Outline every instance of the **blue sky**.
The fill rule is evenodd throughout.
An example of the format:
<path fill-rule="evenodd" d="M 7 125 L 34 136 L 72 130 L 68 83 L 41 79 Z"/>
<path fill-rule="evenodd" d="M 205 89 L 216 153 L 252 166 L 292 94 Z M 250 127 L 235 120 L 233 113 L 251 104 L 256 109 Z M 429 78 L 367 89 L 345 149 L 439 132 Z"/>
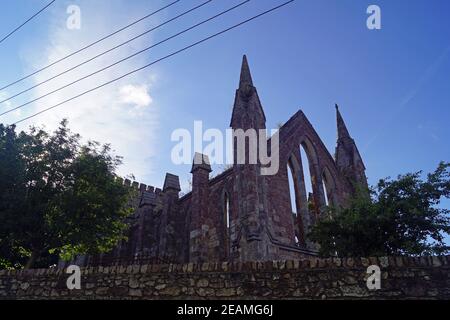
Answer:
<path fill-rule="evenodd" d="M 449 136 L 450 104 L 450 2 L 446 0 L 392 0 L 388 1 L 340 0 L 298 0 L 289 6 L 117 83 L 22 124 L 21 129 L 35 123 L 53 129 L 61 118 L 67 117 L 73 129 L 85 137 L 111 143 L 118 154 L 125 156 L 121 174 L 134 173 L 138 181 L 161 187 L 166 172 L 178 174 L 186 188 L 190 169 L 188 165 L 176 166 L 171 163 L 170 152 L 174 144 L 170 139 L 171 132 L 178 128 L 193 129 L 193 120 L 202 120 L 205 128 L 228 128 L 243 53 L 247 54 L 255 83 L 265 110 L 268 128 L 274 128 L 302 108 L 330 151 L 334 153 L 336 134 L 334 103 L 338 103 L 351 134 L 355 139 L 365 162 L 370 183 L 374 184 L 380 178 L 418 170 L 433 171 L 440 160 L 450 160 Z M 59 0 L 52 7 L 9 39 L 0 45 L 0 84 L 8 83 L 170 2 L 142 0 Z M 254 0 L 241 8 L 180 38 L 167 43 L 114 69 L 5 117 L 0 121 L 9 123 L 141 65 L 283 1 L 269 0 Z M 13 107 L 166 37 L 239 2 L 215 0 L 199 10 L 71 74 L 0 107 Z M 179 4 L 70 60 L 1 93 L 5 97 L 45 79 L 49 76 L 108 48 L 201 2 L 192 0 L 182 0 Z M 46 4 L 47 0 L 3 1 L 0 16 L 0 31 L 4 34 Z M 366 28 L 366 9 L 371 4 L 379 4 L 382 14 L 382 29 L 373 31 Z M 66 8 L 72 4 L 79 5 L 82 15 L 82 29 L 69 31 L 66 26 Z"/>

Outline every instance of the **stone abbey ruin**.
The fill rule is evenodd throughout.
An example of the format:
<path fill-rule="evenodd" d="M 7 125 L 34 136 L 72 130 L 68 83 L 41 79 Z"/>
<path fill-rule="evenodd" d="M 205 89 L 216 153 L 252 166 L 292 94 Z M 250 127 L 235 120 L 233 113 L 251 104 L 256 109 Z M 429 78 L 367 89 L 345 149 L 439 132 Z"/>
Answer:
<path fill-rule="evenodd" d="M 256 299 L 446 299 L 450 297 L 449 256 L 391 257 L 317 258 L 317 245 L 308 241 L 306 235 L 308 227 L 327 214 L 327 205 L 344 206 L 359 184 L 367 188 L 364 164 L 354 141 L 348 131 L 340 113 L 336 107 L 338 139 L 334 158 L 328 151 L 303 112 L 299 111 L 279 129 L 279 169 L 276 175 L 262 175 L 260 164 L 236 164 L 217 176 L 210 179 L 211 167 L 206 157 L 196 153 L 192 167 L 192 191 L 181 197 L 179 177 L 171 174 L 166 175 L 163 189 L 125 180 L 125 184 L 138 191 L 131 204 L 135 210 L 129 221 L 128 240 L 121 243 L 110 253 L 94 256 L 80 256 L 69 264 L 81 267 L 81 287 L 77 290 L 68 289 L 68 263 L 61 261 L 58 268 L 27 270 L 0 270 L 0 299 Z M 244 55 L 239 86 L 237 90 L 231 122 L 232 129 L 265 129 L 265 115 L 252 80 L 247 60 Z M 369 266 L 380 267 L 381 289 L 373 290 L 368 287 Z M 311 177 L 312 192 L 308 192 L 305 184 L 306 166 Z"/>
<path fill-rule="evenodd" d="M 135 212 L 131 218 L 128 240 L 109 253 L 94 257 L 79 257 L 76 263 L 80 265 L 95 265 L 103 262 L 144 256 L 153 258 L 157 261 L 169 261 L 175 263 L 198 262 L 228 262 L 263 261 L 283 259 L 297 259 L 316 255 L 316 245 L 307 241 L 305 235 L 308 227 L 324 214 L 327 203 L 337 206 L 345 205 L 346 200 L 355 190 L 355 184 L 367 185 L 364 165 L 355 142 L 350 135 L 336 105 L 338 139 L 334 158 L 330 153 L 303 112 L 298 110 L 279 130 L 279 169 L 276 175 L 261 175 L 261 164 L 236 164 L 219 175 L 210 179 L 211 168 L 206 156 L 196 155 L 201 161 L 195 161 L 192 167 L 192 191 L 180 198 L 180 184 L 178 176 L 167 174 L 162 190 L 127 180 L 125 183 L 137 189 L 140 195 L 134 201 Z M 266 129 L 266 120 L 263 108 L 254 85 L 247 60 L 244 55 L 240 76 L 239 87 L 236 92 L 230 127 L 234 129 Z M 307 165 L 311 176 L 312 193 L 307 194 L 303 169 Z M 292 174 L 296 208 L 291 207 L 291 195 L 288 177 L 288 169 Z M 307 157 L 302 158 L 300 148 L 304 149 Z"/>

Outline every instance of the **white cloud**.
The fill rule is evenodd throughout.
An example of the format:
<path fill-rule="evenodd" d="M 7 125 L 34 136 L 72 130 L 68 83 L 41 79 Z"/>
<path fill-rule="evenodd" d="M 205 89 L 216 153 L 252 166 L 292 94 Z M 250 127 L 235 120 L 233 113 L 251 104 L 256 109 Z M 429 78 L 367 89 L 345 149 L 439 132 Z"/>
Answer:
<path fill-rule="evenodd" d="M 157 77 L 150 68 L 95 91 L 20 124 L 19 129 L 25 129 L 32 125 L 44 125 L 49 130 L 54 130 L 63 118 L 68 118 L 70 129 L 81 134 L 83 138 L 111 144 L 116 153 L 124 157 L 124 164 L 118 172 L 122 175 L 133 174 L 143 183 L 153 183 L 145 180 L 152 174 L 152 158 L 156 154 L 158 138 L 159 112 L 157 100 L 149 94 L 149 89 Z M 79 0 L 78 4 L 82 13 L 82 30 L 70 30 L 66 28 L 63 3 L 54 7 L 52 26 L 47 35 L 38 42 L 30 45 L 33 49 L 25 48 L 26 54 L 22 54 L 26 67 L 25 74 L 52 62 L 109 33 L 156 8 L 160 3 L 138 2 L 131 7 L 126 0 L 105 0 L 99 1 Z M 22 117 L 11 113 L 7 119 L 12 122 L 60 102 L 124 74 L 148 62 L 143 54 L 43 99 L 22 109 Z M 152 36 L 144 36 L 136 41 L 130 46 L 125 46 L 35 89 L 31 97 L 22 97 L 20 103 L 47 93 L 127 56 L 152 43 Z M 148 28 L 150 24 L 158 23 L 160 18 L 153 18 L 111 38 L 34 76 L 32 82 L 36 84 L 120 43 Z M 134 108 L 139 108 L 139 112 L 130 112 L 130 103 Z"/>
<path fill-rule="evenodd" d="M 120 99 L 122 103 L 134 105 L 138 107 L 146 107 L 150 105 L 153 101 L 152 97 L 148 94 L 148 85 L 133 85 L 129 84 L 120 88 Z"/>

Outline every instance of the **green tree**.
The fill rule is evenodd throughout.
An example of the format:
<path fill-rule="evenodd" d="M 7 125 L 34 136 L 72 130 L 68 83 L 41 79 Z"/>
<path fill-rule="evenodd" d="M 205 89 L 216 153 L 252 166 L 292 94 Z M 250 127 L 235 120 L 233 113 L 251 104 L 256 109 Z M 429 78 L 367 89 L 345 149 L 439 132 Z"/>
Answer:
<path fill-rule="evenodd" d="M 435 172 L 428 174 L 426 180 L 422 180 L 422 171 L 398 176 L 397 180 L 387 179 L 380 180 L 376 187 L 371 189 L 371 197 L 367 197 L 367 193 L 359 192 L 350 202 L 346 208 L 334 209 L 329 217 L 323 219 L 310 230 L 309 238 L 320 245 L 320 255 L 325 256 L 336 255 L 343 256 L 371 256 L 404 255 L 444 254 L 449 252 L 449 247 L 445 245 L 444 235 L 450 233 L 450 225 L 449 210 L 440 207 L 441 199 L 450 198 L 450 163 L 441 162 Z"/>
<path fill-rule="evenodd" d="M 15 127 L 0 127 L 0 267 L 15 267 L 24 265 L 27 269 L 37 265 L 46 267 L 50 263 L 55 262 L 58 256 L 68 259 L 77 254 L 89 254 L 109 251 L 122 239 L 126 227 L 125 219 L 131 212 L 129 201 L 133 191 L 124 186 L 114 173 L 121 162 L 121 158 L 111 155 L 110 145 L 101 145 L 95 142 L 81 143 L 80 135 L 71 133 L 67 126 L 67 121 L 63 120 L 57 130 L 52 135 L 38 128 L 31 128 L 30 133 L 15 133 Z"/>
<path fill-rule="evenodd" d="M 19 187 L 24 178 L 25 170 L 24 164 L 21 160 L 20 151 L 19 147 L 21 139 L 17 136 L 13 127 L 6 127 L 0 124 L 0 220 L 0 268 L 12 268 L 16 266 L 20 266 L 21 258 L 21 251 L 16 240 L 11 235 L 10 224 L 14 218 L 13 212 L 15 208 L 15 204 L 25 195 L 25 190 Z"/>

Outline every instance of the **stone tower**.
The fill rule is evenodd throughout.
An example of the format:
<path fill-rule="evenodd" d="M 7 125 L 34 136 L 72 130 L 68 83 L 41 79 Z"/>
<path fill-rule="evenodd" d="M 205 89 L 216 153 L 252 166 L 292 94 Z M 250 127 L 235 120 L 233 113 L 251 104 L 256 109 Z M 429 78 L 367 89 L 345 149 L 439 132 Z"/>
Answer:
<path fill-rule="evenodd" d="M 189 230 L 189 253 L 190 261 L 197 262 L 207 262 L 210 255 L 209 250 L 211 246 L 210 242 L 211 238 L 211 232 L 213 232 L 214 228 L 208 209 L 209 205 L 209 175 L 211 171 L 211 167 L 207 156 L 196 152 L 194 158 L 191 172 L 192 176 L 192 185 L 191 216 Z"/>
<path fill-rule="evenodd" d="M 247 139 L 238 146 L 239 142 L 235 136 L 233 140 L 234 160 L 234 196 L 237 202 L 237 215 L 239 237 L 232 245 L 234 257 L 238 257 L 240 261 L 262 260 L 267 252 L 268 240 L 265 230 L 267 222 L 267 209 L 265 201 L 266 189 L 266 180 L 261 174 L 261 169 L 258 150 L 259 146 L 259 139 L 266 139 L 265 135 L 260 137 L 260 129 L 265 133 L 266 125 L 266 120 L 263 108 L 253 82 L 246 55 L 244 55 L 242 63 L 239 86 L 236 92 L 231 121 L 231 127 L 235 133 L 240 130 L 246 132 L 246 137 L 256 135 L 257 145 L 253 148 Z M 239 161 L 239 151 L 245 155 L 245 164 Z M 253 154 L 256 163 L 252 162 L 251 152 Z M 244 151 L 241 146 L 245 146 Z"/>

